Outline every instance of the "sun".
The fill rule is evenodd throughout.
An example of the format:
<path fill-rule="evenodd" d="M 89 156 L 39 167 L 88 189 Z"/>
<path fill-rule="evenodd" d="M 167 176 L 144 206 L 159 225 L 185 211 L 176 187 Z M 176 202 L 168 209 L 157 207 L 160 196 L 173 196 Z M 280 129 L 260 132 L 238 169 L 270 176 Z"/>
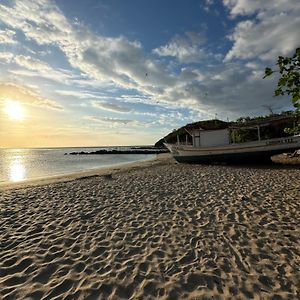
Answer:
<path fill-rule="evenodd" d="M 5 112 L 11 119 L 19 121 L 23 120 L 25 116 L 24 115 L 24 109 L 22 105 L 18 101 L 14 100 L 6 100 L 5 104 L 4 105 L 4 110 Z"/>

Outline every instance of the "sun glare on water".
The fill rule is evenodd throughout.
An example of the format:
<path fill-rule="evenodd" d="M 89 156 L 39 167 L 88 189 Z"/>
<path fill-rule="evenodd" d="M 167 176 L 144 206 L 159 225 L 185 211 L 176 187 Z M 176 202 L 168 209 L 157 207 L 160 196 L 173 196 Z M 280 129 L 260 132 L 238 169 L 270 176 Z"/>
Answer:
<path fill-rule="evenodd" d="M 18 101 L 12 100 L 6 100 L 5 104 L 4 105 L 4 110 L 5 112 L 11 119 L 19 121 L 23 120 L 25 116 L 23 107 Z"/>
<path fill-rule="evenodd" d="M 24 180 L 26 176 L 26 171 L 24 166 L 21 160 L 16 160 L 12 162 L 10 166 L 9 173 L 10 180 L 13 182 L 16 182 Z"/>

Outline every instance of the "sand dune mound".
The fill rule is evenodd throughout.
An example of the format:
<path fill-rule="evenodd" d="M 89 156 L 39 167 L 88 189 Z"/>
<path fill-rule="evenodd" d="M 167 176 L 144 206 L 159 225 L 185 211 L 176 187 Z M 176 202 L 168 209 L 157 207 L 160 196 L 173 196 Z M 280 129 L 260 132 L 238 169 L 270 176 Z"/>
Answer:
<path fill-rule="evenodd" d="M 281 164 L 290 165 L 300 165 L 300 150 L 298 150 L 293 153 L 284 153 L 272 156 L 271 159 L 273 162 Z"/>

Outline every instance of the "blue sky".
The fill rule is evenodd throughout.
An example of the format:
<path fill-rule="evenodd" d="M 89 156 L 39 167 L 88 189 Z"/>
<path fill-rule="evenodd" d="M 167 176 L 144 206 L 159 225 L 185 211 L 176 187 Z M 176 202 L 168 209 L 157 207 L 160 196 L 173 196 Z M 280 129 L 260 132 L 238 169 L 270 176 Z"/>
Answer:
<path fill-rule="evenodd" d="M 276 85 L 276 78 L 262 79 L 265 66 L 273 66 L 278 55 L 291 55 L 299 45 L 300 35 L 300 2 L 296 0 L 222 0 L 190 1 L 176 0 L 153 1 L 139 0 L 84 0 L 80 1 L 62 0 L 11 1 L 4 0 L 0 4 L 0 146 L 6 147 L 59 146 L 79 146 L 151 144 L 172 130 L 193 121 L 215 118 L 233 120 L 241 116 L 268 114 L 270 106 L 276 113 L 291 108 L 288 98 L 273 98 L 273 91 Z M 7 100 L 18 101 L 23 107 L 24 119 L 12 121 L 5 108 Z"/>

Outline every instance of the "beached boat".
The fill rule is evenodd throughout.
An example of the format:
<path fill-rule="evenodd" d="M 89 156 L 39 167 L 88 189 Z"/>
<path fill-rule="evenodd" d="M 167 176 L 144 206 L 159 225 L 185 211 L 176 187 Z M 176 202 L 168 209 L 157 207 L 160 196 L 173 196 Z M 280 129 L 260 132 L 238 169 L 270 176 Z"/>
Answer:
<path fill-rule="evenodd" d="M 245 127 L 246 129 L 257 128 L 258 140 L 244 143 L 235 143 L 231 138 L 231 131 L 237 129 L 233 127 L 217 130 L 205 130 L 201 129 L 186 130 L 192 137 L 192 145 L 184 144 L 180 144 L 178 139 L 177 144 L 171 144 L 165 143 L 165 145 L 170 151 L 173 156 L 178 162 L 195 163 L 228 162 L 226 163 L 250 163 L 262 161 L 270 161 L 270 157 L 273 155 L 289 151 L 294 151 L 300 148 L 300 135 L 268 139 L 262 140 L 260 134 L 260 127 L 267 125 L 265 124 Z"/>

